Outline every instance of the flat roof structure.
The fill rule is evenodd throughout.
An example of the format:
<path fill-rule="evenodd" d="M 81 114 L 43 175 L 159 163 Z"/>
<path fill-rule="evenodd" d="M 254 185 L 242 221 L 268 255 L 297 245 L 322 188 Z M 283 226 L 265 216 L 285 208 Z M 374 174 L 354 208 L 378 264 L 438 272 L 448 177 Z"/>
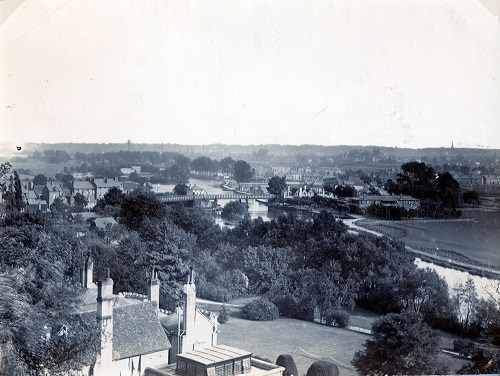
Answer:
<path fill-rule="evenodd" d="M 200 364 L 206 366 L 214 365 L 218 363 L 222 363 L 233 359 L 240 358 L 248 358 L 252 356 L 250 352 L 225 345 L 219 345 L 189 352 L 182 353 L 177 355 L 178 360 L 183 360 L 192 361 Z"/>

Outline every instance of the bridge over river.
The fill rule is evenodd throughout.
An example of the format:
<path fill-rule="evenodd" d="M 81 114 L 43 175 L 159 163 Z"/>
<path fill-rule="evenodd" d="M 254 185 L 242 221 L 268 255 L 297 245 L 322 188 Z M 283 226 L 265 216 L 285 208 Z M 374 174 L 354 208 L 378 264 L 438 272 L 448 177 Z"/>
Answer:
<path fill-rule="evenodd" d="M 170 203 L 178 202 L 201 201 L 213 201 L 217 202 L 219 200 L 242 200 L 249 201 L 247 200 L 267 199 L 265 200 L 271 199 L 275 197 L 275 195 L 269 194 L 256 194 L 234 193 L 227 194 L 212 194 L 190 195 L 185 195 L 157 194 L 158 199 L 163 202 Z"/>

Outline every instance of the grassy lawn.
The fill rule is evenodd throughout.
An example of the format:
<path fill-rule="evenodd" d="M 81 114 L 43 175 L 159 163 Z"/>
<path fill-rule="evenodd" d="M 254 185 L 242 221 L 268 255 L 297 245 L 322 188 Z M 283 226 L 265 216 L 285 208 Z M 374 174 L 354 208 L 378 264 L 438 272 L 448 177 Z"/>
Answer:
<path fill-rule="evenodd" d="M 358 374 L 350 364 L 356 351 L 363 349 L 363 345 L 369 336 L 365 334 L 315 323 L 286 318 L 280 318 L 276 320 L 267 322 L 256 322 L 242 319 L 238 317 L 238 308 L 229 308 L 230 318 L 228 322 L 219 326 L 219 335 L 218 342 L 251 351 L 255 355 L 267 358 L 274 363 L 280 354 L 291 354 L 296 362 L 300 376 L 305 375 L 310 365 L 317 360 L 326 360 L 337 364 L 341 376 L 353 376 Z M 464 361 L 445 354 L 439 354 L 439 360 L 447 366 L 452 372 L 460 369 Z M 452 340 L 443 338 L 443 347 L 448 347 Z M 376 317 L 369 317 L 364 318 L 372 322 Z M 365 315 L 361 312 L 357 312 L 361 319 Z"/>
<path fill-rule="evenodd" d="M 283 318 L 268 322 L 256 322 L 242 319 L 231 315 L 228 322 L 219 326 L 220 332 L 218 342 L 251 351 L 256 355 L 267 358 L 274 362 L 280 354 L 291 354 L 295 359 L 300 375 L 305 375 L 308 368 L 314 361 L 321 359 L 331 361 L 337 364 L 342 375 L 357 375 L 350 362 L 356 350 L 361 349 L 368 336 L 364 334 L 305 321 Z"/>

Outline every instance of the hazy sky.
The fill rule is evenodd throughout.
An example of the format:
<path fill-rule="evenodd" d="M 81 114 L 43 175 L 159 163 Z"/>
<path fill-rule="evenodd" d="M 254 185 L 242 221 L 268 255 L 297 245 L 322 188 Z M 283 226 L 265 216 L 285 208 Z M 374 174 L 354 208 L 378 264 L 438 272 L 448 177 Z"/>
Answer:
<path fill-rule="evenodd" d="M 22 3 L 0 27 L 0 142 L 127 142 L 203 144 L 214 143 L 249 144 L 271 143 L 290 144 L 371 144 L 406 147 L 451 146 L 500 148 L 500 23 L 493 13 L 477 0 L 333 0 L 191 1 L 69 0 L 37 1 L 2 0 L 2 6 L 13 8 Z"/>

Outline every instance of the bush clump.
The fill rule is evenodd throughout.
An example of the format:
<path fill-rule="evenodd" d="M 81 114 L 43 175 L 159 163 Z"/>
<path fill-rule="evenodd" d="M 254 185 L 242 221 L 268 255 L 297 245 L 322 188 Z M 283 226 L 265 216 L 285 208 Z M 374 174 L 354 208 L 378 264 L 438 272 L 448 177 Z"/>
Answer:
<path fill-rule="evenodd" d="M 276 365 L 281 366 L 285 368 L 285 371 L 283 372 L 283 376 L 299 376 L 297 367 L 295 363 L 294 359 L 291 355 L 287 354 L 283 354 L 278 357 L 276 361 Z"/>
<path fill-rule="evenodd" d="M 316 361 L 311 365 L 307 371 L 307 372 L 306 376 L 339 376 L 339 371 L 337 366 L 333 363 L 325 361 Z"/>
<path fill-rule="evenodd" d="M 275 304 L 278 308 L 280 315 L 301 320 L 314 321 L 314 310 L 305 306 L 305 305 L 299 302 L 296 298 L 291 295 L 284 295 L 273 300 Z"/>
<path fill-rule="evenodd" d="M 273 303 L 265 299 L 261 298 L 248 303 L 242 308 L 241 312 L 243 317 L 250 320 L 257 321 L 270 321 L 278 318 L 279 314 L 278 308 Z"/>
<path fill-rule="evenodd" d="M 326 321 L 328 325 L 331 325 L 336 326 L 340 328 L 346 328 L 349 324 L 349 315 L 345 310 L 339 309 L 334 309 L 326 315 Z"/>
<path fill-rule="evenodd" d="M 218 321 L 221 324 L 223 324 L 227 322 L 229 318 L 225 305 L 222 305 L 222 306 L 219 312 Z"/>

